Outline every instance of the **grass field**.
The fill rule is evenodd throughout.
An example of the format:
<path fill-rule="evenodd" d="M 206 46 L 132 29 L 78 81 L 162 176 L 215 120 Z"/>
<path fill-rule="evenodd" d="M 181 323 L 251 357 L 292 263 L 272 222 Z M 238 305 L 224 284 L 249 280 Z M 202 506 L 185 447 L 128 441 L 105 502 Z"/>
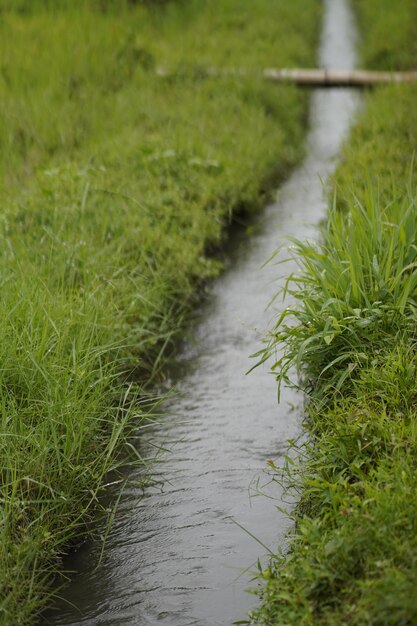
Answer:
<path fill-rule="evenodd" d="M 416 322 L 417 316 L 417 179 L 414 159 L 417 146 L 416 114 L 417 88 L 401 86 L 380 88 L 367 95 L 365 109 L 344 150 L 342 161 L 334 177 L 336 200 L 317 246 L 298 241 L 294 252 L 300 267 L 299 277 L 289 286 L 296 300 L 293 312 L 295 325 L 284 319 L 271 335 L 268 351 L 278 342 L 285 346 L 286 357 L 275 366 L 279 381 L 296 365 L 310 398 L 308 409 L 309 440 L 300 447 L 300 463 L 276 476 L 299 495 L 287 556 L 277 555 L 264 575 L 265 584 L 260 607 L 252 622 L 270 626 L 335 626 L 339 625 L 410 626 L 417 623 L 417 507 L 415 497 L 417 478 L 417 378 Z M 415 69 L 417 7 L 413 1 L 356 0 L 362 35 L 363 66 L 382 69 Z"/>
<path fill-rule="evenodd" d="M 98 510 L 107 475 L 115 481 L 120 463 L 141 463 L 135 441 L 151 404 L 149 389 L 205 280 L 215 275 L 222 267 L 212 254 L 221 244 L 233 213 L 258 210 L 272 184 L 300 158 L 306 118 L 306 96 L 289 87 L 267 85 L 256 79 L 206 79 L 200 70 L 205 64 L 248 67 L 312 65 L 320 19 L 320 1 L 241 0 L 238 13 L 233 0 L 136 4 L 117 2 L 0 0 L 0 286 L 0 360 L 1 451 L 0 510 L 0 624 L 33 624 L 48 598 L 50 575 L 60 567 L 59 556 L 86 531 Z M 176 73 L 173 79 L 160 79 L 154 75 L 159 64 Z"/>

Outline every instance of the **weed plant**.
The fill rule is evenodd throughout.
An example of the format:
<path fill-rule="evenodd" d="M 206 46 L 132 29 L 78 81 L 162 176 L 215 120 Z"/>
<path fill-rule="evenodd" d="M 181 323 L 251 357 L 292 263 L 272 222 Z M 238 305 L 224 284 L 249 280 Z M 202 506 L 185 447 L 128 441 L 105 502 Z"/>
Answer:
<path fill-rule="evenodd" d="M 301 157 L 307 98 L 291 87 L 267 85 L 256 79 L 204 79 L 198 69 L 205 64 L 255 68 L 313 64 L 320 14 L 320 1 L 242 0 L 237 11 L 235 1 L 170 3 L 159 9 L 142 3 L 36 2 L 0 0 L 0 198 L 2 209 L 0 215 L 0 354 L 1 458 L 0 503 L 0 624 L 32 624 L 49 597 L 48 582 L 59 566 L 59 556 L 91 526 L 108 473 L 117 481 L 121 461 L 142 463 L 135 438 L 148 411 L 148 390 L 204 281 L 218 272 L 221 264 L 211 254 L 221 244 L 226 226 L 236 211 L 254 211 L 261 205 L 270 186 Z M 167 66 L 176 76 L 165 80 L 155 76 L 158 65 Z"/>
<path fill-rule="evenodd" d="M 307 386 L 313 390 L 318 386 L 320 396 L 344 388 L 357 368 L 361 369 L 387 342 L 394 341 L 406 332 L 411 334 L 417 318 L 417 249 L 416 244 L 417 222 L 417 198 L 411 192 L 402 199 L 393 200 L 387 207 L 381 207 L 377 190 L 371 187 L 365 195 L 365 204 L 353 199 L 349 212 L 339 211 L 336 201 L 331 209 L 321 244 L 292 240 L 292 251 L 300 271 L 290 276 L 284 291 L 292 295 L 295 305 L 285 309 L 279 320 L 264 356 L 268 358 L 274 354 L 276 345 L 285 344 L 284 354 L 274 363 L 278 381 L 287 380 L 291 370 L 304 379 Z"/>

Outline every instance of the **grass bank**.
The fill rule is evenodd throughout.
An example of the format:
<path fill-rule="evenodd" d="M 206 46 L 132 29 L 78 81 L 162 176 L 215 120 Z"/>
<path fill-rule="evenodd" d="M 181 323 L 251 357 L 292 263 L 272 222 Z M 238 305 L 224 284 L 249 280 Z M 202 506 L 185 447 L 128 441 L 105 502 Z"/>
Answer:
<path fill-rule="evenodd" d="M 146 413 L 146 387 L 156 374 L 203 282 L 217 273 L 221 266 L 209 253 L 220 244 L 233 213 L 258 209 L 274 178 L 280 176 L 300 158 L 306 117 L 306 96 L 290 87 L 269 86 L 255 79 L 203 79 L 200 68 L 205 65 L 258 67 L 312 65 L 320 18 L 320 1 L 241 0 L 238 12 L 234 0 L 156 3 L 0 0 L 0 241 L 0 421 L 0 624 L 33 624 L 48 598 L 48 583 L 66 546 L 85 532 L 96 512 L 107 475 L 114 481 L 123 458 L 140 464 L 135 438 Z M 154 75 L 158 64 L 177 70 L 175 78 L 162 80 Z"/>
<path fill-rule="evenodd" d="M 278 381 L 284 381 L 290 367 L 296 366 L 310 399 L 308 407 L 308 442 L 301 446 L 299 464 L 276 476 L 299 496 L 287 555 L 277 555 L 264 575 L 262 605 L 252 618 L 253 623 L 266 625 L 329 626 L 341 625 L 410 626 L 417 623 L 417 507 L 415 497 L 417 478 L 417 338 L 417 213 L 416 168 L 411 164 L 417 147 L 416 112 L 417 88 L 409 86 L 380 88 L 366 96 L 366 107 L 345 148 L 334 182 L 337 195 L 318 245 L 296 242 L 294 251 L 300 271 L 289 286 L 296 300 L 293 308 L 272 333 L 268 352 L 278 343 L 285 346 L 285 357 L 275 365 Z M 382 69 L 415 67 L 417 10 L 414 1 L 357 0 L 356 5 L 363 35 L 362 54 L 364 66 Z"/>

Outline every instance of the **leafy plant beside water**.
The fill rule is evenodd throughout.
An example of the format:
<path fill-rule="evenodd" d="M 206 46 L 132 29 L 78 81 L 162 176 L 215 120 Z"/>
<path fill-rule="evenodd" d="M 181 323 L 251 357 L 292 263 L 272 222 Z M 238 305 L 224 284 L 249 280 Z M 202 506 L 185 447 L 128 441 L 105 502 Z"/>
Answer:
<path fill-rule="evenodd" d="M 375 355 L 390 341 L 408 332 L 413 336 L 412 330 L 417 319 L 417 199 L 411 192 L 381 208 L 377 189 L 369 187 L 363 203 L 353 198 L 349 212 L 339 211 L 335 203 L 330 211 L 328 221 L 320 244 L 292 240 L 292 253 L 300 270 L 289 277 L 285 289 L 293 302 L 283 313 L 263 355 L 264 360 L 274 355 L 276 346 L 284 345 L 284 353 L 273 366 L 279 382 L 287 380 L 290 371 L 295 368 L 297 375 L 304 377 L 311 390 L 318 388 L 320 395 L 339 390 L 356 371 L 370 364 Z"/>

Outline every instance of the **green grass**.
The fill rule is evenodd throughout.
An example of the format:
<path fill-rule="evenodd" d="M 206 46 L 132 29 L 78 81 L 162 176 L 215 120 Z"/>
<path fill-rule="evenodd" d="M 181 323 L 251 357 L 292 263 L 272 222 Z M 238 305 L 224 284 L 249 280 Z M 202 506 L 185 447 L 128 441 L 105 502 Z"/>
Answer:
<path fill-rule="evenodd" d="M 417 170 L 415 163 L 417 140 L 417 114 L 415 104 L 417 97 L 417 87 L 413 85 L 383 87 L 365 96 L 365 111 L 353 129 L 349 140 L 342 152 L 341 166 L 333 180 L 337 194 L 338 206 L 347 208 L 351 203 L 353 194 L 363 203 L 366 191 L 370 186 L 382 205 L 389 203 L 393 198 L 400 199 L 406 194 L 409 187 L 417 184 Z"/>
<path fill-rule="evenodd" d="M 348 215 L 335 206 L 331 209 L 322 243 L 318 245 L 294 240 L 293 253 L 300 270 L 289 278 L 286 291 L 295 298 L 296 306 L 287 307 L 278 321 L 277 331 L 273 333 L 265 357 L 273 356 L 277 344 L 285 344 L 284 354 L 275 364 L 278 380 L 288 380 L 290 371 L 295 368 L 297 376 L 305 379 L 306 384 L 311 383 L 313 391 L 318 386 L 320 396 L 327 396 L 347 387 L 348 381 L 378 350 L 382 350 L 387 342 L 407 328 L 412 336 L 414 323 L 417 318 L 417 249 L 416 244 L 417 222 L 417 198 L 410 196 L 394 201 L 386 207 L 381 207 L 380 200 L 371 187 L 364 205 L 358 201 L 350 206 Z"/>
<path fill-rule="evenodd" d="M 139 463 L 135 438 L 148 412 L 148 391 L 204 282 L 218 272 L 221 264 L 212 255 L 222 242 L 234 213 L 259 209 L 271 185 L 300 158 L 306 118 L 306 96 L 290 87 L 269 85 L 253 79 L 203 79 L 199 68 L 205 64 L 256 68 L 313 64 L 320 16 L 320 1 L 241 0 L 238 13 L 234 1 L 169 3 L 162 7 L 94 2 L 2 2 L 0 26 L 0 285 L 0 356 L 1 456 L 0 507 L 0 624 L 33 624 L 48 598 L 50 575 L 60 567 L 59 556 L 92 525 L 108 475 L 117 480 L 121 462 Z M 177 77 L 163 80 L 154 75 L 159 64 L 171 68 Z"/>
<path fill-rule="evenodd" d="M 292 515 L 295 527 L 288 539 L 288 552 L 276 555 L 263 575 L 262 605 L 251 616 L 251 623 L 273 626 L 335 626 L 339 625 L 410 626 L 417 623 L 417 507 L 415 502 L 417 425 L 416 333 L 417 309 L 417 201 L 414 156 L 417 145 L 415 118 L 416 87 L 399 86 L 378 89 L 367 96 L 365 109 L 343 152 L 343 159 L 333 179 L 336 197 L 317 245 L 294 241 L 294 254 L 300 269 L 287 282 L 296 304 L 278 320 L 263 357 L 273 356 L 279 343 L 285 354 L 274 366 L 279 384 L 287 381 L 294 367 L 309 397 L 307 424 L 309 440 L 298 446 L 299 462 L 289 462 L 285 469 L 273 468 L 279 481 L 298 495 L 299 503 Z M 415 3 L 409 0 L 393 3 L 356 0 L 363 31 L 362 52 L 367 65 L 381 69 L 412 67 L 415 45 Z"/>
<path fill-rule="evenodd" d="M 361 49 L 362 65 L 368 69 L 400 70 L 417 69 L 417 5 L 411 0 L 398 0 L 394 2 L 387 0 L 353 0 L 353 5 L 356 10 L 362 35 Z"/>

